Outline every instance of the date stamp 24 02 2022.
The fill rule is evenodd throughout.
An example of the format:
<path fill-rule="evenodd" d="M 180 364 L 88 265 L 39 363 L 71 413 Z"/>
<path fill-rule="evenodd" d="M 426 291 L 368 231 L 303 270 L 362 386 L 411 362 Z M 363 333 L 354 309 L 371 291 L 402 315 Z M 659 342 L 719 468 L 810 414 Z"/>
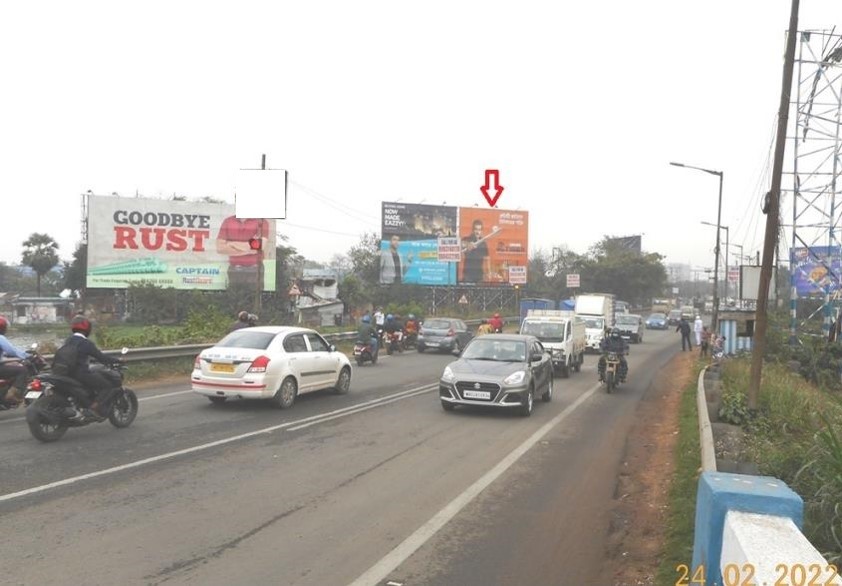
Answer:
<path fill-rule="evenodd" d="M 722 577 L 722 586 L 842 586 L 842 579 L 839 575 L 837 567 L 831 564 L 822 565 L 818 564 L 776 564 L 774 569 L 776 581 L 769 583 L 758 583 L 755 578 L 756 568 L 755 564 L 746 563 L 741 565 L 735 564 L 728 564 L 723 568 Z M 687 564 L 680 564 L 675 567 L 678 577 L 674 586 L 701 586 L 709 583 L 703 564 L 692 570 Z"/>

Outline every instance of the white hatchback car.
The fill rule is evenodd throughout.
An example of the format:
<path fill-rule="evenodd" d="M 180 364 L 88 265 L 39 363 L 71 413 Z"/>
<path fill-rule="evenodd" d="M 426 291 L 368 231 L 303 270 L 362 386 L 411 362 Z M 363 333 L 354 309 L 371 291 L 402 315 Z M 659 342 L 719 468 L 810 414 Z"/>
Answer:
<path fill-rule="evenodd" d="M 230 333 L 213 347 L 202 351 L 196 359 L 191 377 L 192 391 L 207 397 L 214 404 L 224 403 L 228 398 L 249 399 L 268 399 L 282 409 L 290 408 L 299 394 L 330 388 L 341 394 L 349 392 L 351 378 L 351 366 L 347 355 L 338 351 L 314 330 L 296 327 L 261 326 L 240 329 Z"/>

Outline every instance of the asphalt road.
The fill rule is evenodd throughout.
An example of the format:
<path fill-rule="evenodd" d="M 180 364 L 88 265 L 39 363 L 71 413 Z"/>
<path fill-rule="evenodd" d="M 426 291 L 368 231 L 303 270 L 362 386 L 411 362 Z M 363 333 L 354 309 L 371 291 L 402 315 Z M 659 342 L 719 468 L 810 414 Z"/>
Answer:
<path fill-rule="evenodd" d="M 656 372 L 680 347 L 676 333 L 648 331 L 644 343 L 632 346 L 629 384 L 610 396 L 596 386 L 595 357 L 590 355 L 582 372 L 557 381 L 552 403 L 537 402 L 533 417 L 463 409 L 448 414 L 441 410 L 434 385 L 449 356 L 411 353 L 386 358 L 375 366 L 355 367 L 350 394 L 341 397 L 328 392 L 302 396 L 291 410 L 281 411 L 268 405 L 246 402 L 214 406 L 182 385 L 143 391 L 138 419 L 129 429 L 116 430 L 107 423 L 70 430 L 59 443 L 44 445 L 31 438 L 19 412 L 0 412 L 0 534 L 6 559 L 0 577 L 2 584 L 225 584 L 334 585 L 352 584 L 525 585 L 591 584 L 602 569 L 612 496 L 635 406 Z"/>

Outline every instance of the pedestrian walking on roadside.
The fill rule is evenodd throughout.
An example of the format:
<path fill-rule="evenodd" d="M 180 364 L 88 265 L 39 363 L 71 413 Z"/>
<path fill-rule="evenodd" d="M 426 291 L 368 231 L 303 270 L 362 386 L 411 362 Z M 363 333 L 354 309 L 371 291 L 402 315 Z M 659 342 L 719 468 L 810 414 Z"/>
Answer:
<path fill-rule="evenodd" d="M 701 337 L 704 327 L 703 322 L 700 316 L 696 315 L 693 328 L 694 330 L 696 341 L 696 345 L 699 346 L 701 345 Z"/>
<path fill-rule="evenodd" d="M 707 326 L 704 326 L 701 336 L 701 348 L 700 355 L 707 358 L 711 340 L 711 333 Z"/>
<path fill-rule="evenodd" d="M 682 351 L 688 350 L 692 350 L 692 342 L 690 337 L 691 331 L 691 326 L 685 317 L 681 317 L 677 327 L 676 332 L 680 332 L 682 337 Z"/>

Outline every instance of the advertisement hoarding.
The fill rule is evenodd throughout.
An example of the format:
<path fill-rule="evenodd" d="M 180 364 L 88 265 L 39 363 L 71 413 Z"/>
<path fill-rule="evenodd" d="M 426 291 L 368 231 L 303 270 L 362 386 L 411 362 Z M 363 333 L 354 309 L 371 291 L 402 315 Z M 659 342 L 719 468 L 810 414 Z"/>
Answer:
<path fill-rule="evenodd" d="M 235 218 L 235 205 L 137 198 L 123 198 L 91 195 L 88 199 L 88 235 L 86 284 L 88 288 L 126 288 L 133 283 L 146 283 L 179 289 L 224 290 L 231 284 L 251 285 L 256 288 L 260 279 L 264 291 L 275 291 L 275 255 L 276 237 L 274 220 L 242 220 Z M 262 250 L 253 250 L 249 240 L 259 238 Z"/>
<path fill-rule="evenodd" d="M 757 301 L 760 286 L 761 266 L 754 266 L 744 265 L 740 267 L 740 300 Z M 773 267 L 768 296 L 768 300 L 777 300 L 775 283 L 777 282 L 777 269 Z"/>
<path fill-rule="evenodd" d="M 513 266 L 528 267 L 528 212 L 471 207 L 472 208 L 459 208 L 459 232 L 462 248 L 462 260 L 459 264 L 458 283 L 484 285 L 502 285 L 508 283 L 509 268 Z"/>
<path fill-rule="evenodd" d="M 425 285 L 451 285 L 456 283 L 456 263 L 440 261 L 439 238 L 457 238 L 457 208 L 452 206 L 440 206 L 394 202 L 382 202 L 382 232 L 380 248 L 380 284 L 403 283 Z"/>
<path fill-rule="evenodd" d="M 798 295 L 802 297 L 813 296 L 823 296 L 825 291 L 834 292 L 838 289 L 838 278 L 842 272 L 842 251 L 837 247 L 813 247 L 809 249 L 805 247 L 795 247 L 790 250 L 791 267 Z M 828 270 L 829 266 L 833 273 Z"/>
<path fill-rule="evenodd" d="M 625 249 L 635 253 L 640 254 L 642 249 L 642 238 L 640 234 L 631 236 L 608 238 L 607 242 L 609 246 Z"/>
<path fill-rule="evenodd" d="M 576 288 L 580 287 L 580 274 L 571 273 L 566 275 L 566 288 Z"/>

